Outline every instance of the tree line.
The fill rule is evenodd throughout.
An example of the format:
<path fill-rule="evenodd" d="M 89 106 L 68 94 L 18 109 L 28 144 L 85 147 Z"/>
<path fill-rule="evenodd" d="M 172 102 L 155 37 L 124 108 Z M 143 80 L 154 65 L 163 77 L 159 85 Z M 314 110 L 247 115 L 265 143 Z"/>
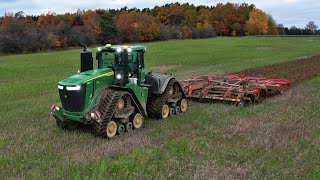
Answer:
<path fill-rule="evenodd" d="M 129 9 L 126 7 L 119 9 L 110 9 L 106 10 L 102 9 L 85 11 L 80 9 L 75 13 L 56 14 L 52 13 L 37 16 L 25 15 L 22 11 L 15 13 L 8 13 L 3 17 L 0 18 L 0 52 L 5 53 L 21 53 L 42 51 L 50 49 L 59 49 L 70 47 L 78 46 L 79 42 L 83 42 L 89 45 L 111 43 L 113 44 L 174 39 L 207 38 L 219 36 L 235 36 L 258 35 L 265 35 L 317 33 L 317 26 L 313 23 L 309 24 L 308 28 L 303 30 L 293 27 L 289 29 L 277 24 L 275 20 L 269 15 L 252 5 L 245 3 L 240 4 L 228 3 L 224 4 L 220 3 L 215 6 L 197 6 L 190 4 L 171 3 L 166 5 L 149 8 L 140 9 L 134 8 Z"/>

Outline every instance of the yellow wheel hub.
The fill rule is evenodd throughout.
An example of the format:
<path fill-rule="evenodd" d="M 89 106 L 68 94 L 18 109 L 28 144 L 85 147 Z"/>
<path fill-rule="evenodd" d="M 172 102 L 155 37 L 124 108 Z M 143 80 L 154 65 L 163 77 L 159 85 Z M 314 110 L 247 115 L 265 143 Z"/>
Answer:
<path fill-rule="evenodd" d="M 138 129 L 139 128 L 142 126 L 143 122 L 143 118 L 141 114 L 139 113 L 138 113 L 134 116 L 133 123 L 134 128 Z"/>
<path fill-rule="evenodd" d="M 170 112 L 170 109 L 168 105 L 164 105 L 162 109 L 162 118 L 164 119 L 168 117 Z"/>
<path fill-rule="evenodd" d="M 107 135 L 108 138 L 112 138 L 116 135 L 117 129 L 117 125 L 114 121 L 110 121 L 107 125 L 106 131 Z"/>
<path fill-rule="evenodd" d="M 185 112 L 186 111 L 188 107 L 188 103 L 186 99 L 183 99 L 181 102 L 181 103 L 180 107 L 182 112 Z"/>
<path fill-rule="evenodd" d="M 118 109 L 120 110 L 124 109 L 125 103 L 123 99 L 121 98 L 118 102 Z"/>

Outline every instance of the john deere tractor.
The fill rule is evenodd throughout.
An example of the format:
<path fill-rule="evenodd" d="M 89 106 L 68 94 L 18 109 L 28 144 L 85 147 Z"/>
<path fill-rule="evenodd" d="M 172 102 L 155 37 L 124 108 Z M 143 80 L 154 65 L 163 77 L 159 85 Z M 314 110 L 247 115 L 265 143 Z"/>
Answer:
<path fill-rule="evenodd" d="M 99 136 L 105 136 L 110 138 L 142 127 L 144 122 L 144 116 L 148 116 L 155 119 L 162 119 L 187 111 L 188 103 L 179 83 L 173 76 L 165 74 L 146 73 L 145 69 L 144 56 L 146 49 L 144 46 L 118 46 L 107 44 L 106 46 L 97 48 L 96 59 L 98 62 L 98 68 L 93 70 L 93 58 L 92 53 L 85 45 L 81 55 L 81 68 L 78 74 L 72 76 L 59 82 L 58 87 L 61 102 L 61 106 L 51 105 L 51 111 L 56 120 L 57 125 L 62 128 L 74 128 L 80 124 L 88 124 L 92 125 L 94 133 Z"/>

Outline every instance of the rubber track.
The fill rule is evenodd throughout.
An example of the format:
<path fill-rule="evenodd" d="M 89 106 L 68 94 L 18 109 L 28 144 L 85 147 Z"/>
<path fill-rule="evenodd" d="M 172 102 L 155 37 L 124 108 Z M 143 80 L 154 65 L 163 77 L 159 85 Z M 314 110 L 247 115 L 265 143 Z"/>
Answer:
<path fill-rule="evenodd" d="M 125 92 L 120 91 L 116 91 L 111 89 L 106 89 L 103 93 L 99 99 L 100 99 L 100 102 L 98 104 L 97 109 L 101 114 L 101 121 L 97 122 L 95 121 L 94 120 L 92 124 L 93 128 L 94 131 L 97 136 L 104 136 L 106 131 L 107 124 L 111 121 L 117 106 L 117 103 L 124 93 Z"/>
<path fill-rule="evenodd" d="M 150 118 L 157 119 L 161 119 L 162 117 L 162 108 L 163 106 L 166 102 L 168 98 L 168 93 L 170 88 L 168 87 L 172 87 L 175 82 L 177 82 L 177 81 L 173 79 L 171 80 L 170 80 L 166 88 L 166 89 L 163 94 L 159 95 L 160 96 L 155 96 L 150 99 L 150 103 L 147 105 L 147 109 L 148 115 Z"/>

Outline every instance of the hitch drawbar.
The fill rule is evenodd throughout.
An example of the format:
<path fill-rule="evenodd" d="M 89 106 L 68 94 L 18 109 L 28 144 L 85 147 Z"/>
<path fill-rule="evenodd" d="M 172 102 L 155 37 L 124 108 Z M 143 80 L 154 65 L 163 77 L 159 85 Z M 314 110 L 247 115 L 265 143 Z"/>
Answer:
<path fill-rule="evenodd" d="M 191 78 L 186 80 L 180 81 L 181 86 L 183 89 L 187 97 L 201 101 L 202 100 L 212 100 L 230 102 L 234 102 L 244 104 L 248 104 L 258 102 L 266 97 L 274 96 L 275 95 L 284 93 L 292 84 L 289 80 L 281 79 L 273 79 L 253 77 L 235 74 L 236 75 L 218 76 L 194 76 Z"/>

